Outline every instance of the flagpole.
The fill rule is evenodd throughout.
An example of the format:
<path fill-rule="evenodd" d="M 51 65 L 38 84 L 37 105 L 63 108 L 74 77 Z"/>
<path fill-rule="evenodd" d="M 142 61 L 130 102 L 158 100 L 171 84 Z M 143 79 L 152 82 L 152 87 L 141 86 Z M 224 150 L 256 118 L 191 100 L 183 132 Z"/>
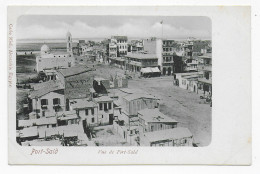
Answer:
<path fill-rule="evenodd" d="M 161 21 L 162 27 L 162 40 L 163 38 L 163 21 Z"/>

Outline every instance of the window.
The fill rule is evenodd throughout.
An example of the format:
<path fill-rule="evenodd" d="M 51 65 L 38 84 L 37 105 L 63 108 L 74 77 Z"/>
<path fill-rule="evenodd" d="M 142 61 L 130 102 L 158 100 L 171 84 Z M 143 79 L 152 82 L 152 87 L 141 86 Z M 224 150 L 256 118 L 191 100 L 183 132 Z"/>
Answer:
<path fill-rule="evenodd" d="M 96 122 L 95 121 L 95 118 L 92 118 L 92 123 Z"/>
<path fill-rule="evenodd" d="M 103 106 L 102 103 L 99 103 L 99 110 L 103 110 Z"/>
<path fill-rule="evenodd" d="M 110 111 L 112 108 L 112 103 L 108 103 L 108 107 Z"/>
<path fill-rule="evenodd" d="M 163 128 L 163 126 L 164 125 L 160 124 L 160 127 Z"/>
<path fill-rule="evenodd" d="M 154 127 L 155 126 L 151 126 L 151 133 L 153 131 Z"/>
<path fill-rule="evenodd" d="M 88 115 L 88 109 L 85 109 L 85 115 Z"/>
<path fill-rule="evenodd" d="M 92 115 L 94 115 L 94 108 L 92 108 L 91 111 Z"/>
<path fill-rule="evenodd" d="M 48 105 L 48 100 L 46 99 L 41 99 L 41 105 Z"/>
<path fill-rule="evenodd" d="M 53 105 L 57 105 L 60 104 L 60 99 L 58 98 L 54 98 L 53 101 Z"/>
<path fill-rule="evenodd" d="M 108 110 L 107 105 L 107 103 L 104 103 L 104 110 L 107 111 Z"/>
<path fill-rule="evenodd" d="M 45 111 L 42 111 L 42 117 L 45 117 Z"/>

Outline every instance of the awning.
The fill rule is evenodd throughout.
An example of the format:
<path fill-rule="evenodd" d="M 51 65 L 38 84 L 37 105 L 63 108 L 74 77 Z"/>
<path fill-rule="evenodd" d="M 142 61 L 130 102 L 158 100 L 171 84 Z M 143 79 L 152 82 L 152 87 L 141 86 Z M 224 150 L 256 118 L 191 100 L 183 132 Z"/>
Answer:
<path fill-rule="evenodd" d="M 151 68 L 152 72 L 162 72 L 157 68 L 159 67 L 153 67 L 155 68 Z"/>
<path fill-rule="evenodd" d="M 148 67 L 144 68 L 141 68 L 141 72 L 144 73 L 157 73 L 162 72 L 157 68 L 159 67 Z"/>
<path fill-rule="evenodd" d="M 152 73 L 152 71 L 150 67 L 146 67 L 148 68 L 141 68 L 140 72 L 145 73 Z"/>

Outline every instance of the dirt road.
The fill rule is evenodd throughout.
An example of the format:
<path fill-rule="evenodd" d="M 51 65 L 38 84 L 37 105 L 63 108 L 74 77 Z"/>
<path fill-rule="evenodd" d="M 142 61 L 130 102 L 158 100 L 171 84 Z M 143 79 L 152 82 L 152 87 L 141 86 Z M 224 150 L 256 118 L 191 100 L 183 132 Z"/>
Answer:
<path fill-rule="evenodd" d="M 129 81 L 129 88 L 136 88 L 141 89 L 159 98 L 160 100 L 160 111 L 165 114 L 175 119 L 180 122 L 179 125 L 190 129 L 194 136 L 194 141 L 200 146 L 206 146 L 210 144 L 211 138 L 211 119 L 212 121 L 211 112 L 211 108 L 208 104 L 204 104 L 204 101 L 200 98 L 198 94 L 182 89 L 173 85 L 173 76 L 168 76 L 166 77 L 160 77 L 144 79 L 137 79 Z"/>

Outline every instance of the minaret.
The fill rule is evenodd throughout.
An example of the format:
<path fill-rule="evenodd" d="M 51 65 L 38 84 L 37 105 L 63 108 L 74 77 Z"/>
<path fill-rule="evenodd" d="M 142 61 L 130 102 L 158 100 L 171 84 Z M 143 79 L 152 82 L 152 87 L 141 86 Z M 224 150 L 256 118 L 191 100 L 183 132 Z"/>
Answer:
<path fill-rule="evenodd" d="M 68 31 L 66 36 L 67 48 L 67 52 L 72 53 L 72 37 L 70 32 Z"/>

